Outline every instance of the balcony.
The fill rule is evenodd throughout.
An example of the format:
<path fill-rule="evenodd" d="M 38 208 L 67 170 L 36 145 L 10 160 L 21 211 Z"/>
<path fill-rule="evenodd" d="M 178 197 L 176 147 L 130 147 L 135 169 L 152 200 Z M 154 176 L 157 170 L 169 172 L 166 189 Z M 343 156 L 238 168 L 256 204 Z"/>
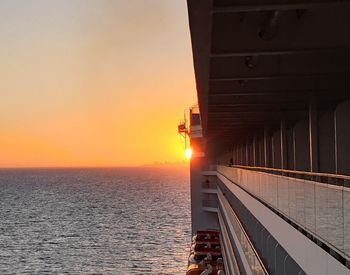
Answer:
<path fill-rule="evenodd" d="M 264 170 L 257 171 L 250 168 L 218 166 L 217 171 L 223 176 L 240 187 L 296 228 L 311 240 L 345 265 L 349 266 L 350 250 L 350 189 L 348 186 L 348 180 L 346 176 L 328 175 L 319 175 L 316 173 L 300 172 L 295 172 L 298 177 L 303 177 L 305 178 L 288 177 L 286 171 L 271 171 L 280 175 L 272 174 Z M 325 177 L 332 178 L 328 183 L 323 183 Z M 308 180 L 314 177 L 314 181 Z M 339 186 L 339 182 L 344 183 Z"/>

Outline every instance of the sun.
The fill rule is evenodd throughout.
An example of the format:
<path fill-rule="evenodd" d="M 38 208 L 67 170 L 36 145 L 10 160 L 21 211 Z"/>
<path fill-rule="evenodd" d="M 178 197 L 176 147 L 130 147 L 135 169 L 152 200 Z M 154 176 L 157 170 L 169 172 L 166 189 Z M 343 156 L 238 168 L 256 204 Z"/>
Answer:
<path fill-rule="evenodd" d="M 192 150 L 193 149 L 189 148 L 185 150 L 185 154 L 186 158 L 191 159 L 192 155 Z"/>

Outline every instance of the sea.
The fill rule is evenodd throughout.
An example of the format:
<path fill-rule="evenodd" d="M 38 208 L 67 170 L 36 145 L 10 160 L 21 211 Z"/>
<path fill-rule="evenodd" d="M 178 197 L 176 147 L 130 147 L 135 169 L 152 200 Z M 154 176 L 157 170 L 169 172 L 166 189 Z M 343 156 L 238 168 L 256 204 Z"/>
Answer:
<path fill-rule="evenodd" d="M 0 169 L 0 274 L 173 274 L 185 274 L 191 237 L 189 171 L 188 166 L 170 165 L 162 165 L 128 168 L 11 169 Z"/>

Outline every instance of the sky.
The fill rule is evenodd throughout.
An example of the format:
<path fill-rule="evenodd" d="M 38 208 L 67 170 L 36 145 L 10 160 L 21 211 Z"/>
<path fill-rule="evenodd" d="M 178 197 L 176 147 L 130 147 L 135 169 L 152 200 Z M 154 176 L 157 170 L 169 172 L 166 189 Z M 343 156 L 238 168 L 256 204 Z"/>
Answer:
<path fill-rule="evenodd" d="M 177 125 L 185 109 L 196 101 L 195 83 L 186 2 L 181 0 L 0 0 L 0 167 L 119 166 L 142 165 L 157 162 L 174 162 L 184 160 L 184 149 L 177 132 Z"/>

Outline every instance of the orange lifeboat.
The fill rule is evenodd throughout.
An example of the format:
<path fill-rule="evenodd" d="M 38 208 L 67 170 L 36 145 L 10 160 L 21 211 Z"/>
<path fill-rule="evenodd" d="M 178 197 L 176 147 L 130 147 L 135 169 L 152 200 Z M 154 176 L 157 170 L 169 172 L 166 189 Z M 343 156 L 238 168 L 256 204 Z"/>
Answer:
<path fill-rule="evenodd" d="M 207 269 L 205 266 L 201 266 L 196 264 L 193 264 L 189 266 L 187 271 L 186 274 L 187 275 L 200 275 L 203 271 Z M 212 272 L 211 273 L 212 275 L 216 275 L 217 273 L 217 269 L 214 265 L 212 268 Z"/>
<path fill-rule="evenodd" d="M 219 243 L 220 240 L 219 235 L 219 234 L 213 231 L 199 231 L 201 232 L 193 236 L 192 241 L 194 243 L 201 243 L 206 242 Z"/>
<path fill-rule="evenodd" d="M 217 275 L 218 271 L 222 270 L 223 266 L 221 249 L 220 242 L 220 235 L 219 231 L 215 230 L 199 230 L 192 240 L 191 252 L 188 261 L 189 265 L 187 270 L 186 275 L 199 275 L 203 272 L 209 275 Z"/>

